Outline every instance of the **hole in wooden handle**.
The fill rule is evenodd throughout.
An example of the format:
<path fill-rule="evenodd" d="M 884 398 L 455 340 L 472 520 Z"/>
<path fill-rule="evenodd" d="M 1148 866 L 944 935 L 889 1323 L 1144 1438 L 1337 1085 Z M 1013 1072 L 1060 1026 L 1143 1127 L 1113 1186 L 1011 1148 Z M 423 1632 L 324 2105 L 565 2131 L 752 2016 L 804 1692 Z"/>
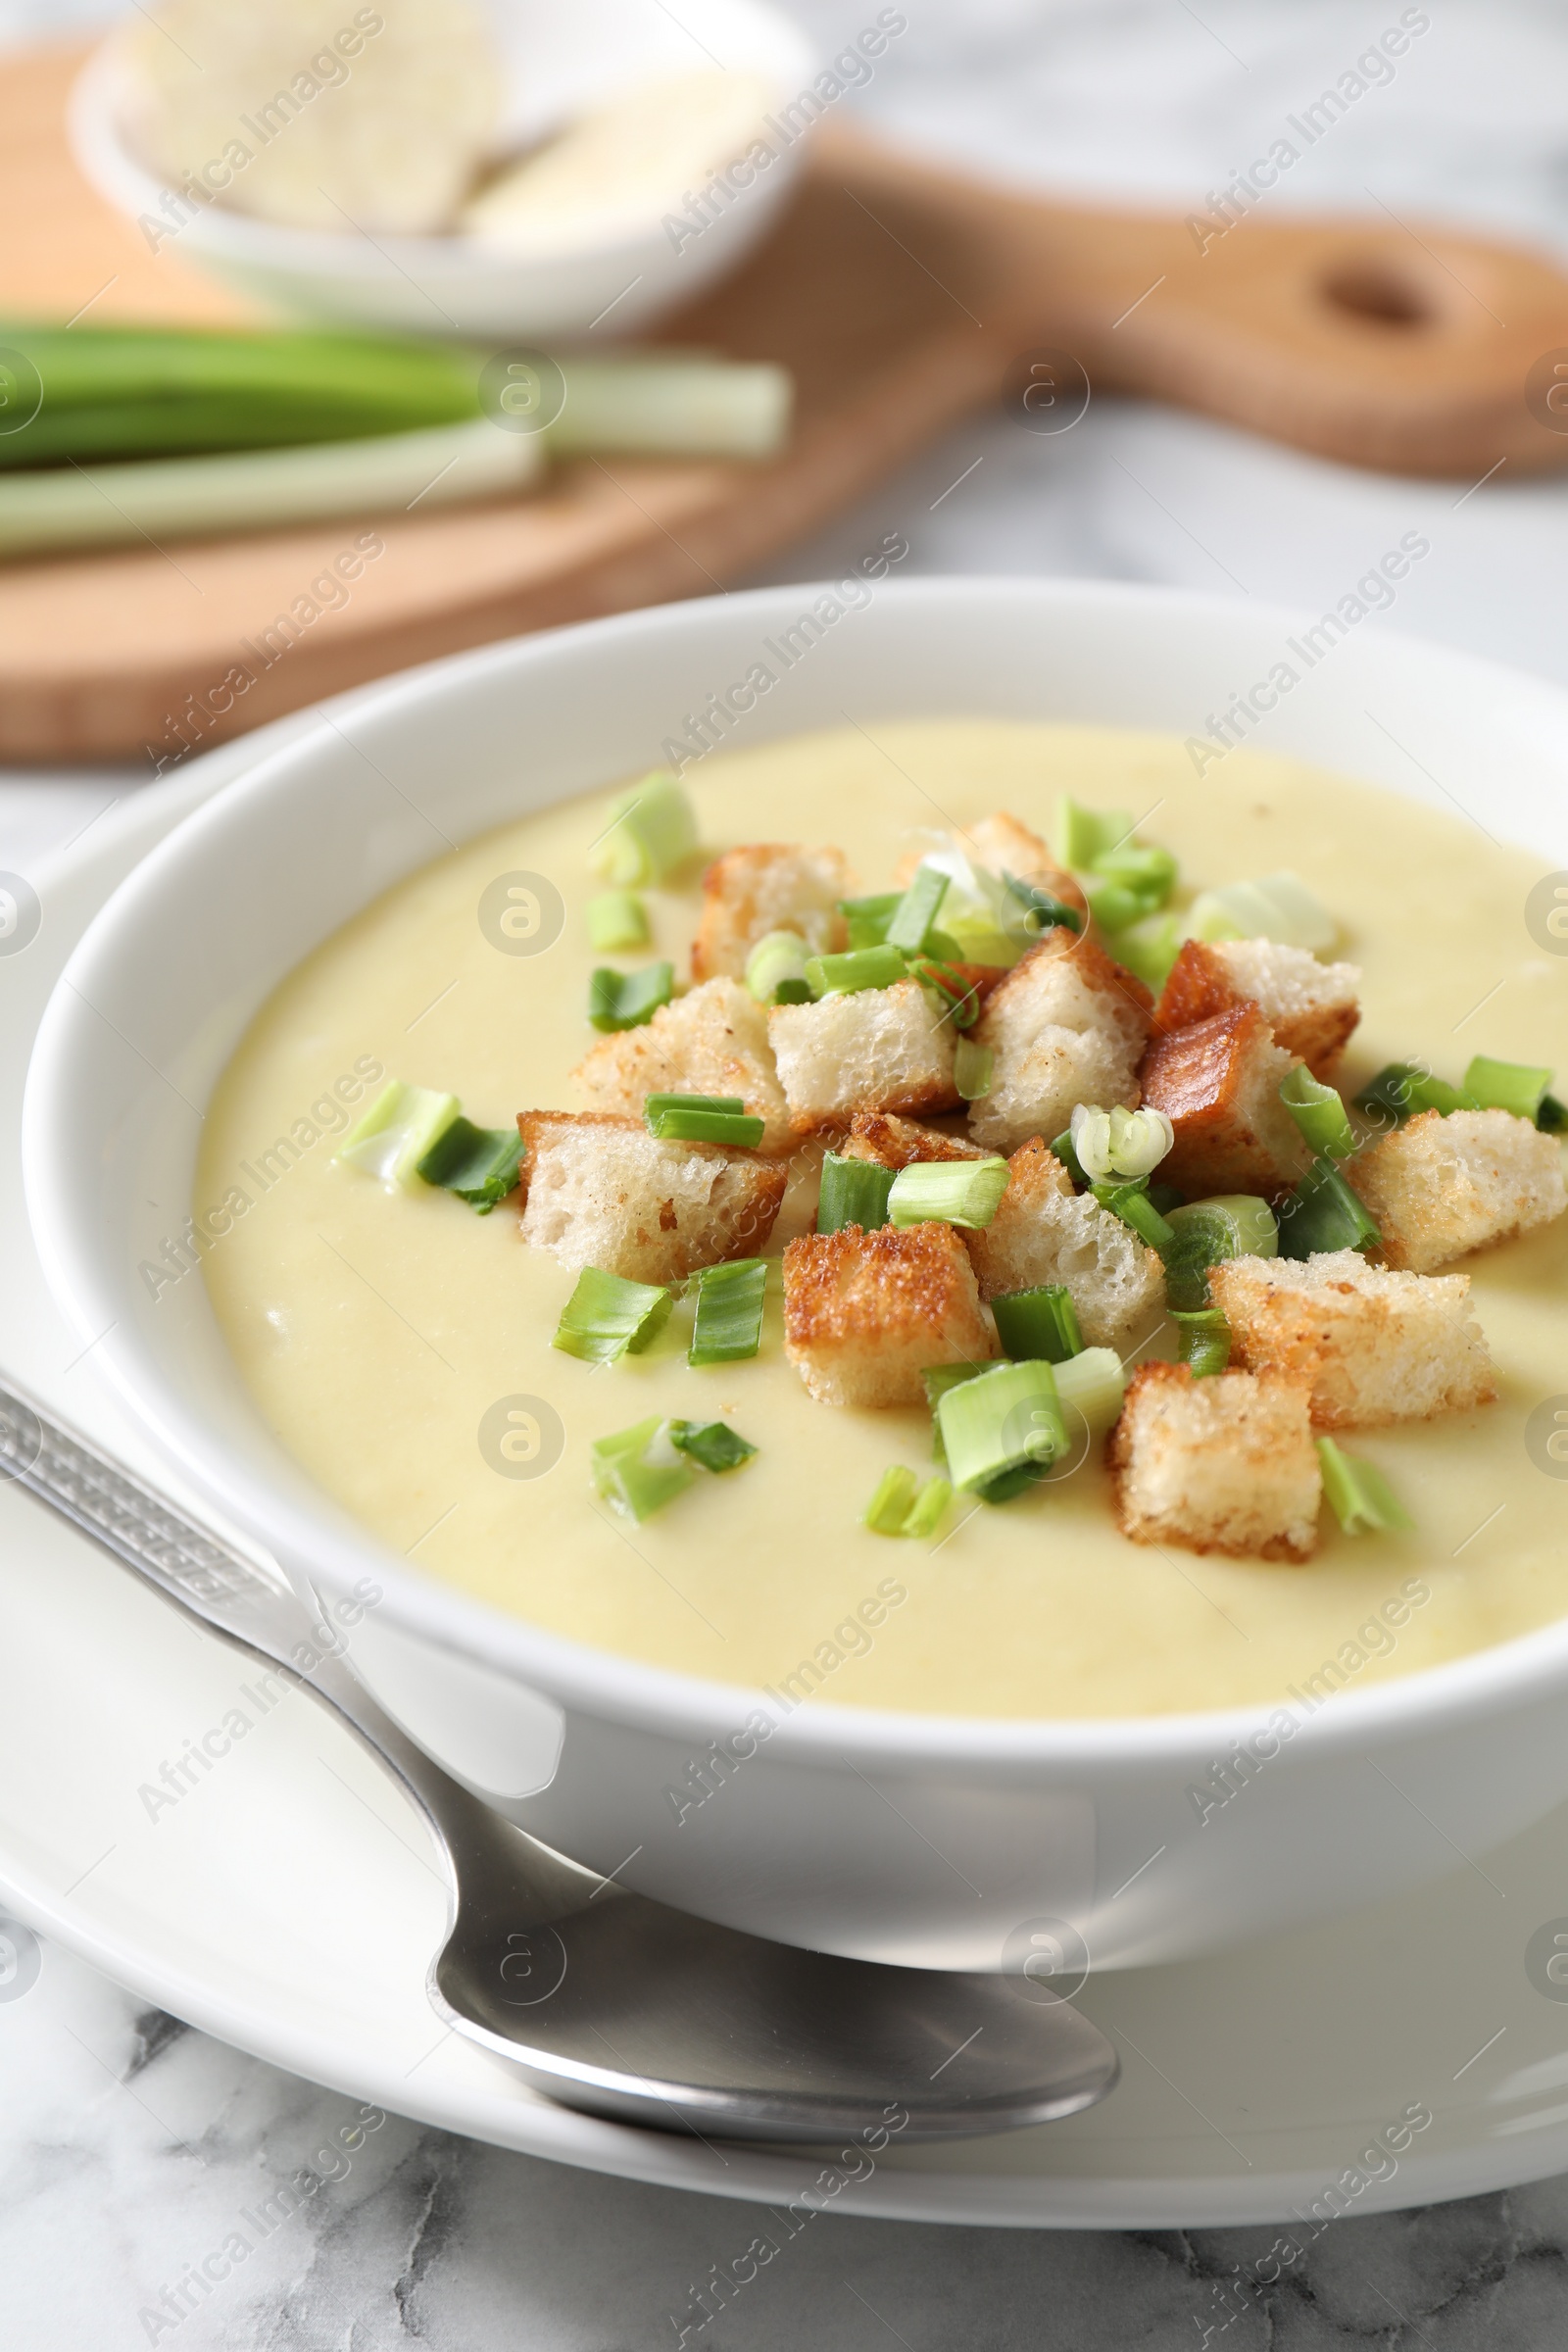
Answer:
<path fill-rule="evenodd" d="M 1390 264 L 1366 258 L 1341 263 L 1322 280 L 1322 294 L 1330 306 L 1358 319 L 1389 328 L 1408 330 L 1431 326 L 1437 317 L 1427 292 Z"/>

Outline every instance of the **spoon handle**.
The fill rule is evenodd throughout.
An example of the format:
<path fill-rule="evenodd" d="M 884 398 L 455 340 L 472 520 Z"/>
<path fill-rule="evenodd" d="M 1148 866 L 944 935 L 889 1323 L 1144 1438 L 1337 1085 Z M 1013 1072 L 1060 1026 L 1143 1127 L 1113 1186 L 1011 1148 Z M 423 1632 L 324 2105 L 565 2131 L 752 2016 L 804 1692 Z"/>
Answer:
<path fill-rule="evenodd" d="M 420 1749 L 384 1711 L 345 1663 L 343 1635 L 325 1623 L 315 1622 L 295 1592 L 85 1439 L 57 1422 L 11 1381 L 0 1378 L 0 1484 L 13 1483 L 63 1518 L 188 1615 L 222 1638 L 282 1668 L 339 1715 L 395 1774 L 419 1806 L 454 1864 L 460 1852 L 482 1852 L 501 1833 L 500 1820 Z"/>

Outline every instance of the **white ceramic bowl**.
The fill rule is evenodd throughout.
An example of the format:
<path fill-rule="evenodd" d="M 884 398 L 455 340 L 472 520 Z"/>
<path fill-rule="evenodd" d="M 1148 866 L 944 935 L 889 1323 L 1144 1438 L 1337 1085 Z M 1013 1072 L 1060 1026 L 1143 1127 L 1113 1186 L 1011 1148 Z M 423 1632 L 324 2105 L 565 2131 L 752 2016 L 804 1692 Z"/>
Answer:
<path fill-rule="evenodd" d="M 803 1706 L 783 1720 L 761 1695 L 651 1669 L 534 1630 L 414 1571 L 323 1496 L 271 1438 L 235 1374 L 199 1283 L 167 1287 L 156 1304 L 136 1271 L 190 1198 L 201 1109 L 244 1026 L 280 976 L 368 901 L 456 840 L 648 765 L 679 717 L 745 673 L 816 593 L 783 587 L 631 614 L 478 651 L 387 682 L 354 716 L 274 753 L 180 826 L 113 896 L 73 956 L 42 1024 L 26 1092 L 24 1149 L 29 1212 L 58 1299 L 155 1444 L 295 1575 L 333 1594 L 370 1574 L 385 1593 L 356 1637 L 355 1664 L 416 1738 L 543 1838 L 645 1892 L 771 1936 L 878 1959 L 995 1969 L 1024 1929 L 1115 1967 L 1198 1953 L 1417 1883 L 1504 1838 L 1568 1795 L 1568 1623 L 1422 1675 L 1334 1696 L 1232 1803 L 1200 1825 L 1186 1788 L 1266 1724 L 1270 1707 L 1127 1721 L 975 1721 Z M 1278 660 L 1298 615 L 1121 585 L 927 580 L 882 585 L 808 651 L 741 722 L 732 741 L 753 742 L 843 721 L 957 713 L 1127 725 L 1189 734 Z M 1368 630 L 1341 644 L 1280 704 L 1260 741 L 1442 807 L 1450 777 L 1490 825 L 1568 868 L 1568 695 L 1445 650 Z M 663 1791 L 758 1711 L 770 1728 L 714 1797 L 678 1822 Z"/>
<path fill-rule="evenodd" d="M 355 325 L 441 337 L 626 335 L 685 304 L 741 259 L 776 213 L 808 142 L 804 134 L 782 149 L 701 233 L 674 246 L 658 212 L 636 211 L 591 235 L 509 253 L 471 238 L 337 235 L 282 228 L 215 204 L 186 211 L 173 236 L 154 242 L 270 306 Z M 797 27 L 762 0 L 684 0 L 677 17 L 654 0 L 503 0 L 497 11 L 511 81 L 503 143 L 518 144 L 634 86 L 702 68 L 705 53 L 728 71 L 757 74 L 772 86 L 774 114 L 808 87 L 816 61 Z M 135 156 L 121 133 L 122 82 L 112 49 L 90 59 L 72 94 L 69 128 L 76 164 L 99 193 L 134 220 L 168 229 L 165 185 Z"/>

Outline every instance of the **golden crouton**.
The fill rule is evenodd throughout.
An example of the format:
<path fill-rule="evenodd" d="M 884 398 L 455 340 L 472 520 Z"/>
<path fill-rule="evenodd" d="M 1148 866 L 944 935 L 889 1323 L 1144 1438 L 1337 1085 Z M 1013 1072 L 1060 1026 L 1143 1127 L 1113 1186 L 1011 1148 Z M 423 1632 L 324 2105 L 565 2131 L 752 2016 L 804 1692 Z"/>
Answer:
<path fill-rule="evenodd" d="M 640 1119 L 649 1093 L 675 1092 L 741 1098 L 748 1113 L 764 1119 L 763 1151 L 784 1152 L 791 1146 L 788 1111 L 768 1042 L 765 1010 L 736 981 L 720 977 L 661 1007 L 648 1023 L 611 1034 L 593 1047 L 571 1076 L 591 1108 Z"/>
<path fill-rule="evenodd" d="M 833 1133 L 847 1130 L 857 1112 L 932 1113 L 958 1107 L 961 1101 L 953 1082 L 955 1032 L 918 982 L 906 980 L 890 987 L 830 996 L 810 1004 L 770 1007 L 767 1017 L 768 1035 L 795 1134 Z"/>
<path fill-rule="evenodd" d="M 1312 1436 L 1306 1385 L 1280 1373 L 1228 1371 L 1198 1380 L 1186 1366 L 1152 1361 L 1135 1371 L 1106 1447 L 1120 1531 L 1133 1542 L 1249 1557 L 1304 1562 L 1316 1547 L 1322 1473 Z"/>
<path fill-rule="evenodd" d="M 1124 1349 L 1163 1309 L 1165 1295 L 1162 1260 L 1120 1219 L 1087 1194 L 1076 1195 L 1066 1170 L 1042 1141 L 1034 1138 L 1011 1154 L 1007 1187 L 990 1226 L 964 1235 L 984 1298 L 1048 1285 L 1063 1285 L 1071 1296 L 1086 1344 Z"/>
<path fill-rule="evenodd" d="M 1504 1109 L 1420 1114 L 1349 1163 L 1346 1173 L 1382 1230 L 1382 1253 L 1389 1266 L 1428 1274 L 1467 1253 L 1551 1222 L 1568 1207 L 1560 1148 L 1555 1138 Z"/>
<path fill-rule="evenodd" d="M 1471 1315 L 1468 1276 L 1429 1276 L 1369 1266 L 1357 1252 L 1318 1253 L 1303 1261 L 1241 1256 L 1209 1269 L 1210 1294 L 1231 1327 L 1234 1357 L 1249 1370 L 1285 1372 L 1309 1384 L 1314 1426 L 1325 1430 L 1426 1418 L 1448 1410 L 1466 1410 L 1496 1398 L 1496 1383 L 1485 1339 Z"/>
<path fill-rule="evenodd" d="M 1274 1042 L 1268 1023 L 1254 1003 L 1246 1001 L 1190 1027 L 1152 1039 L 1140 1070 L 1143 1102 L 1165 1111 L 1175 1131 L 1174 1148 L 1159 1167 L 1159 1176 L 1194 1198 L 1220 1193 L 1248 1193 L 1275 1197 L 1293 1188 L 1309 1164 L 1310 1153 L 1295 1121 L 1279 1100 L 1279 1087 L 1297 1059 Z"/>
<path fill-rule="evenodd" d="M 1167 979 L 1154 1015 L 1155 1031 L 1168 1033 L 1193 1026 L 1247 1000 L 1255 1003 L 1273 1032 L 1276 1044 L 1307 1063 L 1313 1074 L 1325 1080 L 1358 1023 L 1360 968 L 1347 963 L 1324 964 L 1303 949 L 1258 939 L 1210 944 L 1187 939 Z"/>
<path fill-rule="evenodd" d="M 851 1224 L 832 1234 L 800 1237 L 787 1246 L 784 1260 L 786 1352 L 816 1401 L 876 1407 L 920 1403 L 923 1397 L 920 1370 L 943 1363 L 986 1361 L 995 1353 L 995 1340 L 982 1310 L 970 1262 L 956 1232 L 945 1224 L 928 1221 L 904 1230 L 888 1227 L 868 1233 Z"/>
<path fill-rule="evenodd" d="M 786 1165 L 747 1151 L 707 1143 L 660 1142 L 639 1121 L 607 1114 L 521 1113 L 518 1124 L 524 1140 L 522 1239 L 573 1269 L 591 1266 L 646 1283 L 668 1284 L 703 1266 L 760 1253 L 768 1241 L 787 1185 Z"/>
<path fill-rule="evenodd" d="M 742 979 L 751 948 L 771 931 L 798 931 L 813 954 L 839 951 L 847 945 L 847 925 L 837 910 L 837 901 L 856 895 L 856 879 L 841 853 L 835 848 L 812 850 L 796 845 L 755 844 L 734 849 L 713 861 L 704 876 L 702 912 L 692 954 L 692 976 L 697 982 L 722 975 Z"/>
<path fill-rule="evenodd" d="M 1032 1136 L 1053 1139 L 1066 1129 L 1077 1102 L 1138 1106 L 1137 1069 L 1150 1030 L 1152 997 L 1147 987 L 1110 958 L 1095 940 L 1060 927 L 1047 934 L 1003 979 L 991 994 L 970 1035 L 994 1055 L 991 1090 L 970 1109 L 971 1134 L 990 1151 L 1009 1152 Z"/>
<path fill-rule="evenodd" d="M 1057 865 L 1046 842 L 1012 815 L 999 810 L 964 829 L 954 828 L 941 846 L 956 849 L 975 866 L 1000 877 L 1008 875 L 1044 889 L 1086 917 L 1088 904 L 1078 880 Z M 894 877 L 900 888 L 907 886 L 926 852 L 911 849 L 900 861 Z"/>
<path fill-rule="evenodd" d="M 917 1162 L 938 1162 L 987 1157 L 983 1149 L 965 1139 L 891 1113 L 858 1113 L 852 1122 L 850 1135 L 841 1148 L 841 1156 L 858 1158 L 896 1170 Z"/>

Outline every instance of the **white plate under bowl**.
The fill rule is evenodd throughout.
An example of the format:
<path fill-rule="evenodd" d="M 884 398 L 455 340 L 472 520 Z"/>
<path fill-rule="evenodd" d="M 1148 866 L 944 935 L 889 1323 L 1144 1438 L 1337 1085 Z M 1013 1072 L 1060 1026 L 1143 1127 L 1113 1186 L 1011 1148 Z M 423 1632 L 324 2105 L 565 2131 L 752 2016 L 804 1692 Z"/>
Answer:
<path fill-rule="evenodd" d="M 119 129 L 124 75 L 112 47 L 92 57 L 73 91 L 68 122 L 74 160 L 93 187 L 133 221 L 163 229 L 177 255 L 266 304 L 349 324 L 439 337 L 583 336 L 603 322 L 605 340 L 625 336 L 682 305 L 738 263 L 777 211 L 808 142 L 806 111 L 785 112 L 808 88 L 814 68 L 812 49 L 790 19 L 761 0 L 684 0 L 678 16 L 656 0 L 501 0 L 496 18 L 509 92 L 501 141 L 521 145 L 639 85 L 713 67 L 761 78 L 784 131 L 771 139 L 774 157 L 697 235 L 672 242 L 661 211 L 640 207 L 508 248 L 471 237 L 322 232 L 283 227 L 213 202 L 203 210 L 167 211 L 169 190 L 135 156 Z"/>
<path fill-rule="evenodd" d="M 1097 1977 L 1078 1999 L 1120 2047 L 1124 2078 L 1107 2103 L 1062 2124 L 955 2147 L 888 2149 L 870 2173 L 833 2194 L 809 2152 L 726 2148 L 600 2122 L 554 2107 L 437 2025 L 423 1994 L 423 1969 L 444 1922 L 443 1890 L 417 1815 L 337 1722 L 298 1693 L 263 1709 L 245 1659 L 195 1630 L 13 1488 L 0 1490 L 0 1903 L 140 1994 L 235 2046 L 346 2093 L 496 2144 L 632 2179 L 782 2205 L 795 2198 L 882 2217 L 1027 2227 L 1206 2227 L 1390 2208 L 1490 2190 L 1568 2169 L 1568 1993 L 1544 1970 L 1554 1932 L 1568 1936 L 1567 1808 L 1418 1893 L 1214 1960 Z M 16 1142 L 24 1067 L 47 992 L 81 931 L 117 883 L 194 805 L 311 719 L 307 713 L 225 749 L 117 808 L 34 880 L 44 908 L 39 934 L 0 971 L 0 1363 L 145 1471 L 160 1474 L 48 1299 L 27 1234 Z M 146 1794 L 235 1705 L 254 1720 L 244 1739 L 167 1805 Z M 1393 2154 L 1386 2134 L 1411 2107 L 1434 2119 Z"/>

